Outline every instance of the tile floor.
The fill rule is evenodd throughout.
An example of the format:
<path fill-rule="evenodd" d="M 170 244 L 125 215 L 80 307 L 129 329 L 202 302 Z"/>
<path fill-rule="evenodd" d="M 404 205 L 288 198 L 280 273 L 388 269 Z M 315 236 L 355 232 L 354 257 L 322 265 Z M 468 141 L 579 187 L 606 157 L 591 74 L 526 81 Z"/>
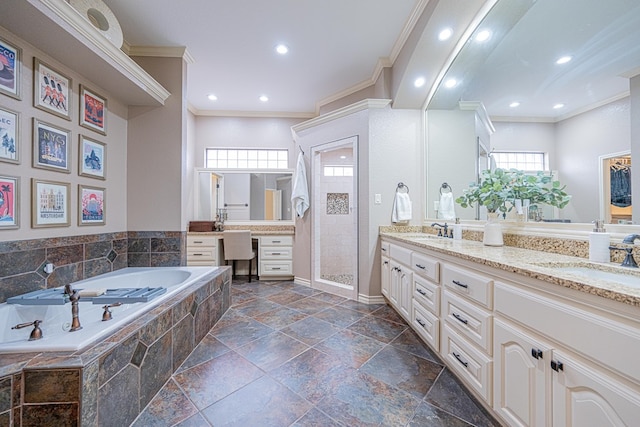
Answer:
<path fill-rule="evenodd" d="M 385 305 L 367 305 L 287 282 L 237 282 L 232 283 L 232 306 L 140 415 L 132 425 L 136 427 L 163 426 L 196 427 L 219 426 L 265 427 L 274 426 L 349 426 L 499 426 L 465 390 L 434 353 L 429 350 L 393 309 Z"/>

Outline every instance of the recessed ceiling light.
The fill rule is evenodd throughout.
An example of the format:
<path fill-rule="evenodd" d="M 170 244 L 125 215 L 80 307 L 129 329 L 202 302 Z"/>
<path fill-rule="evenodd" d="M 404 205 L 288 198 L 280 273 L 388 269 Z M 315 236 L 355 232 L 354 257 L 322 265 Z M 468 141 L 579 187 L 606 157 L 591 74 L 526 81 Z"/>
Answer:
<path fill-rule="evenodd" d="M 445 28 L 438 34 L 438 38 L 440 41 L 444 41 L 448 39 L 452 36 L 453 32 L 454 31 L 450 28 Z"/>
<path fill-rule="evenodd" d="M 340 159 L 346 159 L 346 156 L 342 155 L 341 154 Z"/>
<path fill-rule="evenodd" d="M 568 63 L 569 62 L 573 59 L 572 58 L 571 56 L 561 56 L 556 62 L 556 64 L 560 64 L 559 65 Z"/>
<path fill-rule="evenodd" d="M 475 40 L 479 42 L 483 42 L 488 40 L 491 36 L 491 32 L 488 30 L 482 30 L 484 31 L 480 31 L 475 37 Z"/>
<path fill-rule="evenodd" d="M 511 105 L 508 105 L 512 108 L 518 107 L 520 104 L 520 102 L 515 101 L 509 104 Z"/>
<path fill-rule="evenodd" d="M 283 44 L 278 44 L 275 49 L 277 53 L 284 55 L 284 54 L 288 53 L 289 50 L 287 46 Z"/>
<path fill-rule="evenodd" d="M 449 79 L 444 82 L 446 88 L 452 88 L 456 86 L 458 82 L 457 81 L 456 79 L 452 78 Z"/>
<path fill-rule="evenodd" d="M 565 105 L 563 103 L 560 103 L 556 104 L 552 107 L 555 109 L 560 109 L 564 107 Z"/>
<path fill-rule="evenodd" d="M 215 101 L 219 98 L 214 94 L 209 94 L 208 97 L 208 99 L 212 101 Z"/>
<path fill-rule="evenodd" d="M 418 77 L 414 82 L 414 86 L 417 88 L 423 87 L 426 82 L 426 79 L 423 77 Z"/>
<path fill-rule="evenodd" d="M 262 102 L 266 102 L 270 99 L 265 95 L 263 95 L 259 97 L 259 100 Z"/>

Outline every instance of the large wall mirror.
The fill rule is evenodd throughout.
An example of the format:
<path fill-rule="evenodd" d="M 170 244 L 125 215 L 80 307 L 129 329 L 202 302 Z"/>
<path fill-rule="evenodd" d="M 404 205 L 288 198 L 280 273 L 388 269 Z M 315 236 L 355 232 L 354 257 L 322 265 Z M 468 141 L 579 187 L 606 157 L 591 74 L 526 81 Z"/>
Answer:
<path fill-rule="evenodd" d="M 237 222 L 258 221 L 277 222 L 292 221 L 291 193 L 292 189 L 292 170 L 226 170 L 196 169 L 196 181 L 197 185 L 195 201 L 195 211 L 198 220 L 214 220 L 220 209 L 224 209 L 227 217 L 227 222 Z"/>
<path fill-rule="evenodd" d="M 441 183 L 451 183 L 455 197 L 475 179 L 478 160 L 470 156 L 477 151 L 477 138 L 481 137 L 490 152 L 543 152 L 547 161 L 546 169 L 553 172 L 573 198 L 563 210 L 550 212 L 548 218 L 583 223 L 603 218 L 610 223 L 640 223 L 640 199 L 637 209 L 633 209 L 631 190 L 640 196 L 640 173 L 631 174 L 631 164 L 636 161 L 631 140 L 632 123 L 640 121 L 640 111 L 631 109 L 632 101 L 640 99 L 640 2 L 625 0 L 499 0 L 461 49 L 430 100 L 426 111 L 427 125 L 427 217 L 433 217 Z M 477 219 L 476 209 L 463 210 L 456 204 L 456 215 L 464 219 Z M 487 136 L 486 127 L 479 126 L 485 113 L 494 129 Z"/>

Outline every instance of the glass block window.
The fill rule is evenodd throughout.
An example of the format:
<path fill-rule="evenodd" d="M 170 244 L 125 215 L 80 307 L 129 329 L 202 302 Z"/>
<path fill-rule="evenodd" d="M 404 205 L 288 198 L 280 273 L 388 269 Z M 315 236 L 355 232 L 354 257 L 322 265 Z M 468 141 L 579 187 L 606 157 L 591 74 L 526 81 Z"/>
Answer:
<path fill-rule="evenodd" d="M 324 176 L 333 176 L 337 177 L 348 176 L 353 176 L 353 166 L 344 166 L 324 166 L 323 172 Z"/>
<path fill-rule="evenodd" d="M 490 155 L 495 159 L 496 167 L 504 169 L 515 169 L 527 171 L 547 171 L 545 161 L 545 153 L 541 152 L 494 152 Z"/>
<path fill-rule="evenodd" d="M 288 169 L 288 150 L 268 149 L 221 149 L 207 148 L 205 155 L 205 167 L 216 169 Z"/>

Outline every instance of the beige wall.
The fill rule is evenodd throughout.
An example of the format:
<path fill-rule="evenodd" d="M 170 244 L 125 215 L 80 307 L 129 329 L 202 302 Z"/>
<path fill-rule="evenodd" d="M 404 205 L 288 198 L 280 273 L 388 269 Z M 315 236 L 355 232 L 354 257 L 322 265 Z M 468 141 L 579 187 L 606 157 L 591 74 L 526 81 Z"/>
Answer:
<path fill-rule="evenodd" d="M 6 241 L 127 231 L 127 215 L 126 211 L 127 193 L 127 107 L 101 88 L 98 82 L 91 81 L 89 76 L 81 76 L 45 53 L 26 43 L 0 27 L 0 37 L 22 48 L 22 61 L 21 100 L 16 99 L 0 94 L 0 106 L 20 113 L 19 135 L 20 165 L 0 162 L 0 175 L 20 177 L 19 208 L 20 228 L 15 230 L 0 230 L 0 240 Z M 40 228 L 31 228 L 31 178 L 71 183 L 71 202 L 70 227 Z M 38 59 L 71 78 L 73 94 L 69 103 L 71 115 L 69 121 L 33 107 L 33 57 Z M 71 173 L 62 172 L 33 168 L 33 117 L 58 127 L 71 131 L 69 164 Z M 85 85 L 108 100 L 108 110 L 106 118 L 107 135 L 105 136 L 79 126 L 79 84 Z M 78 184 L 106 188 L 106 226 L 78 226 Z M 81 134 L 106 144 L 106 180 L 102 180 L 78 176 L 78 150 L 80 133 Z"/>

